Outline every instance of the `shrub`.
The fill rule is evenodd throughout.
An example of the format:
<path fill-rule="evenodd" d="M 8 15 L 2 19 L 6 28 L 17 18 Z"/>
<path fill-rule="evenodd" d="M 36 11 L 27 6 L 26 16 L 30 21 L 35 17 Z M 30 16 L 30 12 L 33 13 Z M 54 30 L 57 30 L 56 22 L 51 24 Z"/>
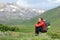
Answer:
<path fill-rule="evenodd" d="M 48 32 L 47 34 L 51 36 L 51 38 L 56 39 L 56 38 L 60 39 L 60 33 L 54 32 Z"/>
<path fill-rule="evenodd" d="M 14 26 L 9 26 L 1 24 L 0 25 L 0 31 L 18 31 L 20 29 L 18 27 Z"/>

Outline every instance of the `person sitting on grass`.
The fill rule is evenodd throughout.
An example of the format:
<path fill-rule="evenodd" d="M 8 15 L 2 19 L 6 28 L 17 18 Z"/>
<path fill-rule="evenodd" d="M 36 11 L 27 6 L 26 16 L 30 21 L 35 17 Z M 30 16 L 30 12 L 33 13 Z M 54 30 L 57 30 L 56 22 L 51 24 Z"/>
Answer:
<path fill-rule="evenodd" d="M 47 31 L 46 25 L 43 18 L 39 18 L 37 23 L 35 25 L 35 34 L 36 36 L 39 35 L 39 32 L 46 33 L 44 32 L 48 32 Z"/>

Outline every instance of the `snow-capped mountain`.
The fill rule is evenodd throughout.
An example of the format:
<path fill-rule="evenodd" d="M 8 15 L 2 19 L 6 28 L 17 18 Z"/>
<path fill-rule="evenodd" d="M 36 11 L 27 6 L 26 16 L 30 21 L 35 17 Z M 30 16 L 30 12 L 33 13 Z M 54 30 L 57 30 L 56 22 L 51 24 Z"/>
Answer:
<path fill-rule="evenodd" d="M 37 16 L 43 13 L 44 11 L 45 10 L 40 10 L 29 8 L 23 8 L 19 6 L 15 3 L 0 3 L 0 20 L 4 20 L 17 19 L 25 19 L 23 20 L 28 19 L 29 19 Z"/>

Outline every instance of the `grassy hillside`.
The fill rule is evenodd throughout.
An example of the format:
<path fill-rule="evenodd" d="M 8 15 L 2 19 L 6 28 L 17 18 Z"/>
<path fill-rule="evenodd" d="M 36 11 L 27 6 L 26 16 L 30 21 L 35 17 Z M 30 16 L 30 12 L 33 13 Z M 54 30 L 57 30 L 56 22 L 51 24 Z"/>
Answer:
<path fill-rule="evenodd" d="M 41 15 L 31 19 L 32 20 L 28 20 L 24 22 L 26 26 L 27 25 L 30 24 L 28 25 L 33 25 L 37 22 L 39 17 L 41 17 L 45 19 L 46 20 L 50 21 L 51 25 L 51 27 L 55 28 L 58 32 L 59 30 L 56 29 L 60 29 L 60 6 L 58 7 L 47 11 Z"/>
<path fill-rule="evenodd" d="M 36 17 L 32 19 L 36 21 L 33 21 L 34 23 L 38 21 L 36 20 L 40 17 L 44 18 L 46 20 L 50 21 L 51 25 L 51 29 L 48 30 L 47 34 L 51 36 L 53 38 L 57 38 L 55 37 L 59 38 L 58 37 L 60 38 L 60 6 L 54 9 L 49 10 L 44 13 L 41 15 L 37 17 Z"/>
<path fill-rule="evenodd" d="M 30 21 L 25 22 L 25 25 L 32 26 L 34 26 L 34 22 L 35 24 L 37 22 L 39 17 L 41 17 L 45 19 L 46 20 L 50 21 L 51 25 L 51 27 L 48 31 L 47 34 L 51 36 L 53 38 L 60 38 L 60 6 L 58 7 L 47 11 L 41 15 L 31 19 Z"/>
<path fill-rule="evenodd" d="M 60 29 L 60 6 L 56 8 L 45 12 L 45 13 L 39 16 L 40 17 L 44 18 L 46 21 L 46 18 L 49 22 L 50 21 L 52 27 L 56 29 L 58 29 L 56 28 Z M 34 18 L 35 19 L 38 17 Z"/>
<path fill-rule="evenodd" d="M 1 30 L 0 32 L 0 40 L 60 40 L 60 7 L 57 7 L 58 8 L 52 9 L 47 11 L 43 14 L 39 16 L 36 17 L 31 19 L 31 20 L 28 20 L 21 23 L 20 25 L 8 25 L 7 27 L 6 25 L 2 25 L 2 24 L 0 24 L 0 30 Z M 34 25 L 38 21 L 38 17 L 41 17 L 48 20 L 48 21 L 50 21 L 51 24 L 51 28 L 48 31 L 47 33 L 40 33 L 39 36 L 35 36 L 35 34 L 34 34 Z M 1 29 L 2 29 L 2 30 Z"/>

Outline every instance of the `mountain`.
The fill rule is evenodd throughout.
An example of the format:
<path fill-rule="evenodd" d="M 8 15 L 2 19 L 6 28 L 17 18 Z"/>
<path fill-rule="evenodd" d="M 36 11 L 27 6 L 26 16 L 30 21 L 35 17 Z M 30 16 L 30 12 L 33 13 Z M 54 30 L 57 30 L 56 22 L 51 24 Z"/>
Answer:
<path fill-rule="evenodd" d="M 37 22 L 39 17 L 41 17 L 44 18 L 44 20 L 47 20 L 50 21 L 50 24 L 52 24 L 50 25 L 51 26 L 50 29 L 48 29 L 47 33 L 46 33 L 49 37 L 48 38 L 50 38 L 50 37 L 55 40 L 55 39 L 60 39 L 60 6 L 56 8 L 49 10 L 43 13 L 44 13 L 31 19 L 32 20 L 24 21 L 21 25 L 24 25 L 22 27 L 24 26 L 25 28 L 27 28 L 27 31 L 29 29 L 29 30 L 34 30 L 35 28 L 34 28 L 34 24 Z M 41 36 L 41 33 L 40 33 Z M 46 35 L 45 35 L 46 38 Z M 29 28 L 30 28 L 30 29 Z M 44 35 L 43 36 L 44 36 Z M 39 37 L 39 36 L 38 37 Z"/>
<path fill-rule="evenodd" d="M 60 34 L 60 30 L 59 32 L 60 28 L 60 5 L 59 7 L 49 10 L 38 16 L 37 16 L 26 22 L 24 22 L 25 27 L 26 25 L 30 26 L 34 26 L 34 25 L 38 20 L 39 16 L 40 17 L 44 18 L 44 20 L 48 20 L 49 21 L 51 25 L 51 29 L 48 31 L 53 33 L 54 32 L 55 32 Z"/>
<path fill-rule="evenodd" d="M 1 40 L 12 40 L 10 39 L 15 40 L 15 39 L 18 40 L 16 39 L 21 40 L 19 39 L 26 40 L 59 40 L 60 38 L 60 7 L 58 7 L 47 11 L 40 15 L 30 19 L 31 20 L 27 20 L 23 22 L 19 25 L 14 25 L 10 26 L 12 25 L 8 26 L 0 24 L 0 28 L 1 32 L 0 31 L 1 36 Z M 49 29 L 48 30 L 46 33 L 39 33 L 39 35 L 37 36 L 33 36 L 35 35 L 34 30 L 35 30 L 34 25 L 38 20 L 39 17 L 41 17 L 45 19 L 46 20 L 50 21 L 51 25 L 51 28 Z M 16 23 L 16 22 L 15 21 L 15 23 Z M 17 22 L 17 24 L 18 24 L 18 23 Z M 2 33 L 2 31 L 3 31 L 3 32 Z M 7 31 L 7 32 L 6 33 L 6 31 Z M 13 31 L 14 31 L 14 32 L 13 33 Z M 13 36 L 13 37 L 12 38 L 12 36 Z M 7 37 L 8 37 L 8 38 L 7 39 Z"/>
<path fill-rule="evenodd" d="M 24 20 L 28 20 L 39 15 L 44 12 L 44 10 L 40 10 L 29 8 L 23 8 L 19 6 L 15 3 L 0 3 L 0 22 L 2 23 L 3 22 L 4 23 L 9 22 L 13 23 L 11 22 L 15 23 L 13 22 L 22 22 Z"/>
<path fill-rule="evenodd" d="M 51 26 L 52 33 L 55 32 L 60 34 L 60 30 L 59 32 L 60 28 L 60 6 L 58 7 L 48 11 L 41 15 L 42 18 L 43 16 L 43 18 L 48 20 L 49 22 L 50 20 Z"/>
<path fill-rule="evenodd" d="M 29 8 L 23 8 L 19 6 L 15 3 L 0 3 L 0 21 L 3 22 L 7 22 L 11 21 L 9 22 L 13 21 L 11 22 L 15 21 L 13 22 L 23 20 L 28 20 L 41 14 L 45 11 L 43 10 L 41 10 Z"/>
<path fill-rule="evenodd" d="M 34 22 L 34 23 L 37 22 L 39 17 L 44 18 L 46 20 L 50 21 L 52 25 L 57 26 L 59 27 L 60 25 L 59 26 L 60 22 L 59 23 L 60 20 L 60 5 L 59 7 L 49 10 L 40 15 L 35 17 L 30 20 Z"/>

